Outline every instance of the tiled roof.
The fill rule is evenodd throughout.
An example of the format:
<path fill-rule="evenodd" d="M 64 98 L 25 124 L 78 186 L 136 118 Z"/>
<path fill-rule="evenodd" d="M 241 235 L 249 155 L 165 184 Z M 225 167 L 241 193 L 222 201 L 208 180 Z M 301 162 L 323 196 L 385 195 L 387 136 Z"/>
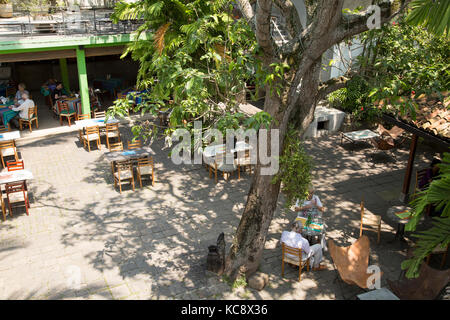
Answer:
<path fill-rule="evenodd" d="M 417 99 L 413 99 L 417 105 L 415 121 L 411 114 L 401 115 L 396 108 L 389 104 L 386 105 L 385 111 L 391 115 L 398 116 L 398 120 L 401 120 L 405 122 L 445 140 L 450 139 L 450 93 L 448 91 L 440 93 L 443 97 L 442 101 L 439 100 L 439 96 L 435 94 L 430 96 L 420 95 Z M 383 101 L 380 101 L 373 104 L 379 108 L 380 108 L 387 102 Z"/>

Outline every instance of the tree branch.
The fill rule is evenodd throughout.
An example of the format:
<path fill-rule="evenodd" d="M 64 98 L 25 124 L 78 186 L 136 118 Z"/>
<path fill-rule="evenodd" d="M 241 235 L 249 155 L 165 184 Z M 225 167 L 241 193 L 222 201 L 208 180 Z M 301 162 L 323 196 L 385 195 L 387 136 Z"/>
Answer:
<path fill-rule="evenodd" d="M 339 27 L 335 30 L 333 38 L 335 43 L 338 43 L 345 39 L 369 30 L 367 23 L 369 19 L 374 13 L 367 10 L 359 14 L 343 15 L 341 23 Z M 381 17 L 380 24 L 382 25 L 388 22 L 394 18 L 406 9 L 411 0 L 404 0 L 403 3 L 397 11 L 391 14 L 392 7 L 390 2 L 383 2 L 379 4 L 381 11 Z"/>
<path fill-rule="evenodd" d="M 253 9 L 249 0 L 237 0 L 237 2 L 239 9 L 249 25 L 250 25 L 253 30 L 256 30 L 256 27 L 254 21 L 254 16 L 255 14 Z"/>
<path fill-rule="evenodd" d="M 319 85 L 319 90 L 317 93 L 317 101 L 319 101 L 323 99 L 329 94 L 339 89 L 346 87 L 347 83 L 351 78 L 352 77 L 346 77 L 342 76 L 337 78 L 333 78 Z"/>

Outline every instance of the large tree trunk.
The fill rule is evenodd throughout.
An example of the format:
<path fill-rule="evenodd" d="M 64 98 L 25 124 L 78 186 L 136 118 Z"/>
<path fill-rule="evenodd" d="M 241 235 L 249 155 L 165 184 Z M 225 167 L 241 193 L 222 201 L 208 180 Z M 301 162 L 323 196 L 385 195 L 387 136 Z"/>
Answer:
<path fill-rule="evenodd" d="M 295 28 L 290 28 L 292 39 L 289 43 L 277 49 L 270 34 L 270 18 L 273 0 L 259 0 L 254 14 L 248 0 L 239 0 L 241 11 L 246 19 L 255 30 L 258 43 L 263 51 L 262 60 L 266 66 L 288 60 L 292 71 L 285 75 L 283 86 L 283 93 L 279 98 L 275 94 L 276 90 L 266 89 L 266 94 L 264 111 L 272 115 L 275 120 L 272 124 L 271 129 L 279 129 L 279 144 L 281 153 L 289 123 L 295 124 L 300 134 L 304 133 L 313 119 L 316 103 L 319 98 L 323 98 L 335 88 L 343 87 L 341 83 L 336 82 L 327 87 L 319 89 L 319 78 L 322 56 L 327 49 L 347 38 L 368 30 L 367 21 L 371 13 L 342 16 L 343 0 L 321 0 L 308 5 L 316 7 L 308 11 L 314 12 L 313 20 L 305 31 L 295 34 Z M 225 272 L 233 281 L 240 273 L 248 276 L 257 270 L 261 259 L 267 234 L 277 205 L 280 188 L 280 183 L 272 183 L 273 176 L 261 175 L 261 167 L 258 165 L 249 191 L 247 201 L 229 253 L 226 260 Z M 390 20 L 405 8 L 409 0 L 403 0 L 403 6 L 393 16 L 390 11 L 390 3 L 384 3 L 382 7 L 382 23 Z M 290 16 L 285 16 L 288 26 L 299 22 Z M 293 8 L 289 1 L 285 1 L 286 8 L 282 8 L 281 12 L 290 12 L 289 8 Z M 270 151 L 270 138 L 266 149 Z"/>

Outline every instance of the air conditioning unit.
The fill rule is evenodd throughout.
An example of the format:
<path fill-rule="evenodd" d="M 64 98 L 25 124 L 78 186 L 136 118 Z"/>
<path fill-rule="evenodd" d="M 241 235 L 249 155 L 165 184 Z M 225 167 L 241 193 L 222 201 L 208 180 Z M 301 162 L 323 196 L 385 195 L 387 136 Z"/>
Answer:
<path fill-rule="evenodd" d="M 10 79 L 11 77 L 11 67 L 0 67 L 0 79 Z"/>

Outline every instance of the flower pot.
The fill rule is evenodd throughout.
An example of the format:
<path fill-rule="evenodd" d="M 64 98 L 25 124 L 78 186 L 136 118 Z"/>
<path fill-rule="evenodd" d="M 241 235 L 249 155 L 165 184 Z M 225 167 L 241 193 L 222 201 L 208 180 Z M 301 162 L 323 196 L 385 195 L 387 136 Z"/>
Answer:
<path fill-rule="evenodd" d="M 6 3 L 8 4 L 0 4 L 0 17 L 3 18 L 9 18 L 13 17 L 13 5 L 10 3 Z"/>

